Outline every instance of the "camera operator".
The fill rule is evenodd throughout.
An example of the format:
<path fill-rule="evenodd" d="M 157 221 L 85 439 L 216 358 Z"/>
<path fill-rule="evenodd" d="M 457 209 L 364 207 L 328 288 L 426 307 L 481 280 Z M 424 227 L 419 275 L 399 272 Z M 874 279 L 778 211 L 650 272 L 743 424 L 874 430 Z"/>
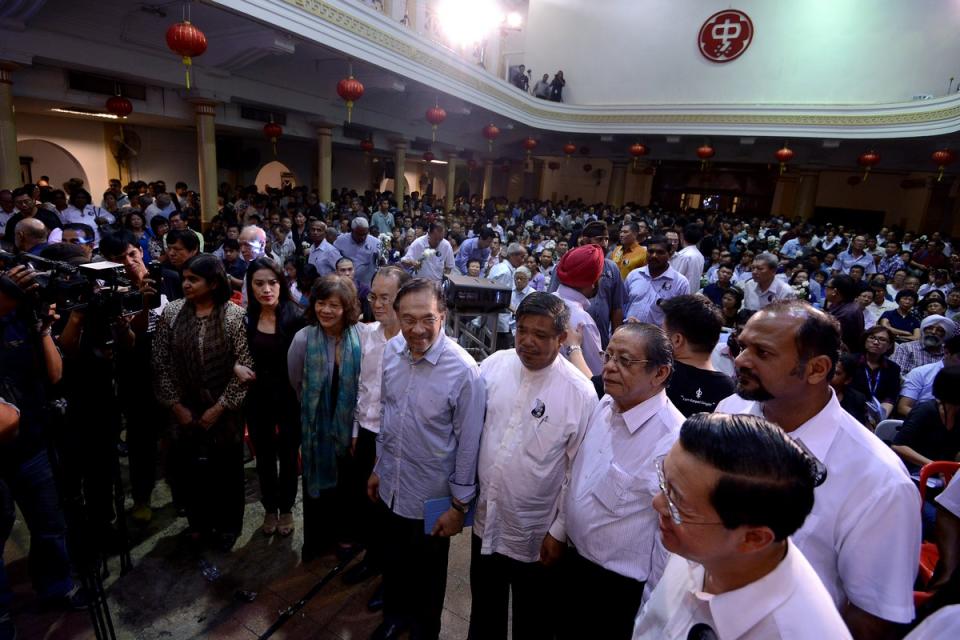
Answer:
<path fill-rule="evenodd" d="M 18 253 L 25 253 L 33 255 L 39 255 L 41 251 L 48 246 L 48 229 L 41 221 L 35 218 L 30 218 L 19 221 L 16 225 L 14 239 L 14 247 Z"/>
<path fill-rule="evenodd" d="M 143 309 L 130 319 L 125 338 L 119 342 L 117 367 L 120 404 L 125 419 L 129 457 L 131 490 L 134 503 L 132 516 L 135 521 L 145 523 L 151 520 L 150 498 L 155 484 L 158 440 L 163 426 L 165 413 L 156 401 L 153 391 L 152 368 L 152 342 L 159 316 L 168 301 L 174 297 L 180 283 L 174 277 L 162 271 L 160 283 L 154 282 L 143 258 L 143 252 L 136 237 L 128 230 L 102 234 L 100 251 L 106 259 L 123 265 L 127 276 L 143 295 Z M 178 486 L 173 477 L 168 477 L 171 489 L 178 493 Z M 175 503 L 179 501 L 179 495 L 174 496 Z M 159 305 L 154 302 L 159 294 Z"/>
<path fill-rule="evenodd" d="M 48 408 L 49 387 L 59 382 L 63 373 L 62 359 L 51 333 L 51 327 L 57 318 L 52 305 L 39 312 L 37 300 L 27 291 L 34 288 L 31 268 L 19 265 L 0 275 L 0 394 L 5 402 L 0 411 L 0 430 L 5 436 L 0 444 L 0 485 L 4 493 L 0 515 L 0 543 L 5 545 L 14 521 L 13 502 L 19 507 L 31 535 L 28 567 L 34 588 L 41 599 L 52 605 L 82 610 L 87 604 L 86 594 L 73 582 L 66 542 L 66 527 L 46 447 L 49 418 Z M 0 564 L 0 637 L 11 637 L 15 632 L 9 616 L 9 606 L 12 598 L 5 570 Z M 16 427 L 11 425 L 11 405 L 16 405 Z M 13 442 L 7 442 L 11 428 L 19 429 Z"/>

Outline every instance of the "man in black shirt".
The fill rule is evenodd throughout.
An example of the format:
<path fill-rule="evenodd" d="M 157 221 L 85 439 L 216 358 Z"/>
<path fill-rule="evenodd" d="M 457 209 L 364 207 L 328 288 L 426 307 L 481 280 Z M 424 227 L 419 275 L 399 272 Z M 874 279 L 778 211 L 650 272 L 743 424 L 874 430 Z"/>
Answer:
<path fill-rule="evenodd" d="M 667 388 L 667 395 L 680 412 L 687 417 L 700 412 L 712 412 L 718 403 L 734 391 L 733 381 L 726 375 L 715 370 L 711 363 L 711 353 L 719 338 L 722 326 L 722 319 L 717 307 L 702 295 L 684 295 L 664 300 L 660 306 L 664 316 L 664 328 L 671 341 L 674 351 L 674 372 Z"/>
<path fill-rule="evenodd" d="M 32 194 L 22 187 L 13 191 L 13 199 L 17 212 L 6 223 L 3 241 L 10 246 L 14 246 L 15 227 L 21 220 L 35 217 L 42 222 L 47 228 L 48 233 L 56 228 L 60 228 L 62 224 L 58 217 L 48 210 L 38 208 Z"/>

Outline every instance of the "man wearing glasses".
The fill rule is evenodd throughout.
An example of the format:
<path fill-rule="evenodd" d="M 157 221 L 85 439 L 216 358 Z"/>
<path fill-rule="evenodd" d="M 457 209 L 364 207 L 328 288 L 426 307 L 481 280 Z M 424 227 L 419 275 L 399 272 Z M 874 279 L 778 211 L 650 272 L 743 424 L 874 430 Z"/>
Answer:
<path fill-rule="evenodd" d="M 684 417 L 669 400 L 664 390 L 673 370 L 673 349 L 667 335 L 657 326 L 631 322 L 616 329 L 604 354 L 603 378 L 606 394 L 591 415 L 583 442 L 574 461 L 565 503 L 567 536 L 571 546 L 565 559 L 563 592 L 570 601 L 564 602 L 561 638 L 603 638 L 607 640 L 629 639 L 649 571 L 658 528 L 658 515 L 651 502 L 658 492 L 655 459 L 667 453 L 676 441 Z"/>
<path fill-rule="evenodd" d="M 824 479 L 813 459 L 778 427 L 756 416 L 699 413 L 685 421 L 678 440 L 665 458 L 657 460 L 659 493 L 654 499 L 663 545 L 673 553 L 657 586 L 638 615 L 633 640 L 686 640 L 690 638 L 738 638 L 744 640 L 850 638 L 849 632 L 814 569 L 789 538 L 801 525 L 813 507 L 815 483 Z"/>
<path fill-rule="evenodd" d="M 20 188 L 13 191 L 13 202 L 17 212 L 12 215 L 6 223 L 3 241 L 8 246 L 14 246 L 15 226 L 23 219 L 36 218 L 42 222 L 47 228 L 48 233 L 63 226 L 57 215 L 48 210 L 38 208 L 32 194 L 24 188 Z"/>

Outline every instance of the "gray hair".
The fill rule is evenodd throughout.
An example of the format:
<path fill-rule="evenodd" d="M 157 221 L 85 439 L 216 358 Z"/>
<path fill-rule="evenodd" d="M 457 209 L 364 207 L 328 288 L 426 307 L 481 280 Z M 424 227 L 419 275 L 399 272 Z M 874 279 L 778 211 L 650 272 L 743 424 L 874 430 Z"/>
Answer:
<path fill-rule="evenodd" d="M 356 216 L 351 222 L 351 230 L 360 228 L 369 229 L 369 222 L 365 217 L 361 216 Z"/>
<path fill-rule="evenodd" d="M 532 278 L 532 274 L 530 270 L 525 266 L 519 266 L 515 271 L 514 275 L 525 275 L 528 279 Z"/>
<path fill-rule="evenodd" d="M 663 329 L 654 324 L 630 322 L 619 326 L 614 333 L 629 333 L 632 339 L 642 340 L 644 345 L 644 356 L 647 361 L 645 369 L 649 371 L 661 366 L 666 366 L 673 370 L 674 366 L 674 357 L 673 348 L 669 338 Z M 664 387 L 669 381 L 669 377 L 664 381 Z"/>
<path fill-rule="evenodd" d="M 759 261 L 764 262 L 770 269 L 776 270 L 779 264 L 779 260 L 774 254 L 770 252 L 765 251 L 758 254 L 754 257 L 754 262 Z"/>
<path fill-rule="evenodd" d="M 513 242 L 508 245 L 506 252 L 506 256 L 511 256 L 519 254 L 526 253 L 526 249 L 520 244 L 516 242 Z"/>

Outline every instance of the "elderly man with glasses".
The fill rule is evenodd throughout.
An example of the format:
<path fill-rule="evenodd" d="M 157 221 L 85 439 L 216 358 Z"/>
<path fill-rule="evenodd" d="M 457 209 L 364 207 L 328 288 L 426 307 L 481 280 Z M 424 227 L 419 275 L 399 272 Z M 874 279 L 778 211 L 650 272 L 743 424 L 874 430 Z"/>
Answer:
<path fill-rule="evenodd" d="M 665 388 L 673 370 L 673 350 L 669 338 L 658 326 L 630 322 L 616 329 L 604 354 L 603 378 L 606 394 L 591 415 L 583 442 L 575 458 L 565 502 L 567 538 L 571 546 L 565 560 L 563 592 L 568 601 L 562 603 L 561 638 L 601 638 L 613 640 L 630 638 L 633 623 L 651 567 L 651 560 L 658 529 L 658 515 L 652 504 L 657 491 L 656 459 L 668 452 L 676 440 L 684 418 L 667 397 Z"/>

